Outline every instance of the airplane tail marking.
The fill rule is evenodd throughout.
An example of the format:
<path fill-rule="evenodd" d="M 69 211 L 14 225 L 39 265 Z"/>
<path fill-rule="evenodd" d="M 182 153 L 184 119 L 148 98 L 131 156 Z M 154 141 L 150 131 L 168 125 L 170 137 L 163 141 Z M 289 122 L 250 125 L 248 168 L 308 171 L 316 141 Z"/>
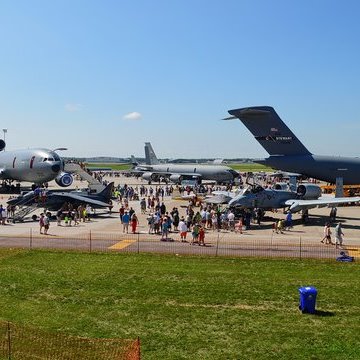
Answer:
<path fill-rule="evenodd" d="M 264 106 L 259 106 L 257 107 L 243 108 L 231 110 L 228 111 L 230 115 L 239 119 L 240 119 L 264 149 L 271 155 L 312 155 L 308 150 L 300 141 L 281 119 L 272 107 Z"/>

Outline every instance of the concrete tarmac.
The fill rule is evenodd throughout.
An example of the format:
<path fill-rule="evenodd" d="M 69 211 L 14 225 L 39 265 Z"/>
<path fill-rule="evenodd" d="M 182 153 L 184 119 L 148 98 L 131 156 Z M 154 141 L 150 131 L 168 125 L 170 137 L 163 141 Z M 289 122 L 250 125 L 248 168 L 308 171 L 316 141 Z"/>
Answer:
<path fill-rule="evenodd" d="M 273 233 L 272 227 L 273 219 L 285 219 L 285 214 L 280 210 L 276 213 L 267 213 L 269 219 L 260 225 L 252 224 L 251 229 L 238 233 L 222 230 L 218 232 L 207 229 L 205 239 L 206 246 L 189 245 L 189 242 L 181 243 L 178 232 L 170 233 L 168 241 L 161 241 L 161 235 L 148 234 L 147 214 L 141 214 L 140 207 L 140 201 L 129 201 L 129 206 L 133 207 L 139 218 L 138 234 L 124 234 L 119 218 L 119 205 L 115 201 L 112 213 L 97 211 L 96 216 L 89 221 L 75 226 L 65 226 L 64 222 L 58 227 L 55 220 L 50 223 L 49 235 L 40 235 L 38 221 L 34 222 L 30 218 L 22 223 L 8 223 L 0 228 L 0 247 L 48 248 L 89 251 L 151 252 L 177 254 L 244 256 L 335 258 L 341 250 L 334 246 L 321 244 L 324 224 L 329 220 L 330 208 L 310 209 L 309 214 L 309 222 L 305 225 L 301 223 L 301 215 L 295 213 L 293 217 L 294 227 L 289 231 L 284 231 L 284 235 Z M 336 222 L 331 225 L 333 233 L 336 223 L 341 221 L 344 234 L 344 249 L 352 256 L 360 256 L 360 206 L 355 206 L 338 207 Z M 176 206 L 179 210 L 180 216 L 185 215 L 185 211 L 188 201 L 165 197 L 164 202 L 169 212 Z M 117 184 L 133 186 L 143 185 L 150 186 L 144 181 L 127 177 L 105 177 L 104 180 L 113 181 Z M 87 186 L 86 182 L 75 181 L 73 187 L 83 188 Z M 0 195 L 0 202 L 4 207 L 10 195 Z M 48 187 L 51 189 L 60 188 L 52 181 Z M 331 240 L 335 243 L 334 233 Z M 188 241 L 192 236 L 188 233 Z M 150 185 L 155 188 L 157 184 Z M 39 209 L 37 215 L 43 210 Z"/>

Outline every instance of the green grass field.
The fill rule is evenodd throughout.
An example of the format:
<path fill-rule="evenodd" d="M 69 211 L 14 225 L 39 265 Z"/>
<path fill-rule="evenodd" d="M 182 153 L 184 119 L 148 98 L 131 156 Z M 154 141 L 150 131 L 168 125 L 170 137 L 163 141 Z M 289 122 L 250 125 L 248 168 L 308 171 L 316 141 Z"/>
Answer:
<path fill-rule="evenodd" d="M 0 250 L 0 318 L 20 324 L 27 324 L 51 331 L 59 331 L 68 334 L 90 337 L 110 337 L 133 338 L 140 337 L 142 346 L 142 359 L 360 359 L 360 309 L 359 304 L 360 282 L 360 268 L 358 263 L 344 264 L 333 261 L 268 259 L 244 259 L 167 256 L 147 254 L 95 254 L 15 250 Z M 312 285 L 318 288 L 317 315 L 302 314 L 298 309 L 298 286 Z"/>

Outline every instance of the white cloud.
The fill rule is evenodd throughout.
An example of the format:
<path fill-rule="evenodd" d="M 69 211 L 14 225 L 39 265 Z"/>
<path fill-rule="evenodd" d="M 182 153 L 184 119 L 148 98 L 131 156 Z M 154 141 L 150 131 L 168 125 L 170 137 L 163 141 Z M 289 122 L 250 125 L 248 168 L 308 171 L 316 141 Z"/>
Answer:
<path fill-rule="evenodd" d="M 127 120 L 134 121 L 140 120 L 142 117 L 142 115 L 138 112 L 131 112 L 127 114 L 126 113 L 123 117 L 123 120 Z"/>
<path fill-rule="evenodd" d="M 69 112 L 76 112 L 82 110 L 82 104 L 79 104 L 69 103 L 65 105 L 65 110 Z"/>

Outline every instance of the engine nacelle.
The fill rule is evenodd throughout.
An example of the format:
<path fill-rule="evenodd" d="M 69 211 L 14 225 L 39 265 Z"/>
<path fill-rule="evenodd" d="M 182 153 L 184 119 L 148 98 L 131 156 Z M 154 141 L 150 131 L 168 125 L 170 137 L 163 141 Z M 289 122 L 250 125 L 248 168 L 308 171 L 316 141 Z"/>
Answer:
<path fill-rule="evenodd" d="M 146 172 L 142 174 L 142 178 L 147 181 L 158 181 L 158 179 L 159 179 L 157 175 L 151 172 Z"/>
<path fill-rule="evenodd" d="M 179 174 L 174 174 L 169 177 L 169 178 L 171 182 L 178 184 L 180 184 L 183 179 L 183 176 Z"/>
<path fill-rule="evenodd" d="M 318 199 L 322 194 L 321 188 L 319 186 L 311 184 L 300 184 L 297 188 L 297 195 L 302 198 L 300 199 L 309 200 Z"/>
<path fill-rule="evenodd" d="M 6 145 L 4 140 L 0 139 L 0 151 L 4 150 Z"/>
<path fill-rule="evenodd" d="M 278 190 L 289 190 L 289 184 L 284 182 L 280 182 L 282 183 L 276 183 L 273 185 L 273 189 Z"/>
<path fill-rule="evenodd" d="M 71 174 L 63 172 L 61 172 L 55 179 L 55 181 L 58 185 L 62 187 L 66 187 L 70 186 L 73 182 L 73 178 Z"/>

